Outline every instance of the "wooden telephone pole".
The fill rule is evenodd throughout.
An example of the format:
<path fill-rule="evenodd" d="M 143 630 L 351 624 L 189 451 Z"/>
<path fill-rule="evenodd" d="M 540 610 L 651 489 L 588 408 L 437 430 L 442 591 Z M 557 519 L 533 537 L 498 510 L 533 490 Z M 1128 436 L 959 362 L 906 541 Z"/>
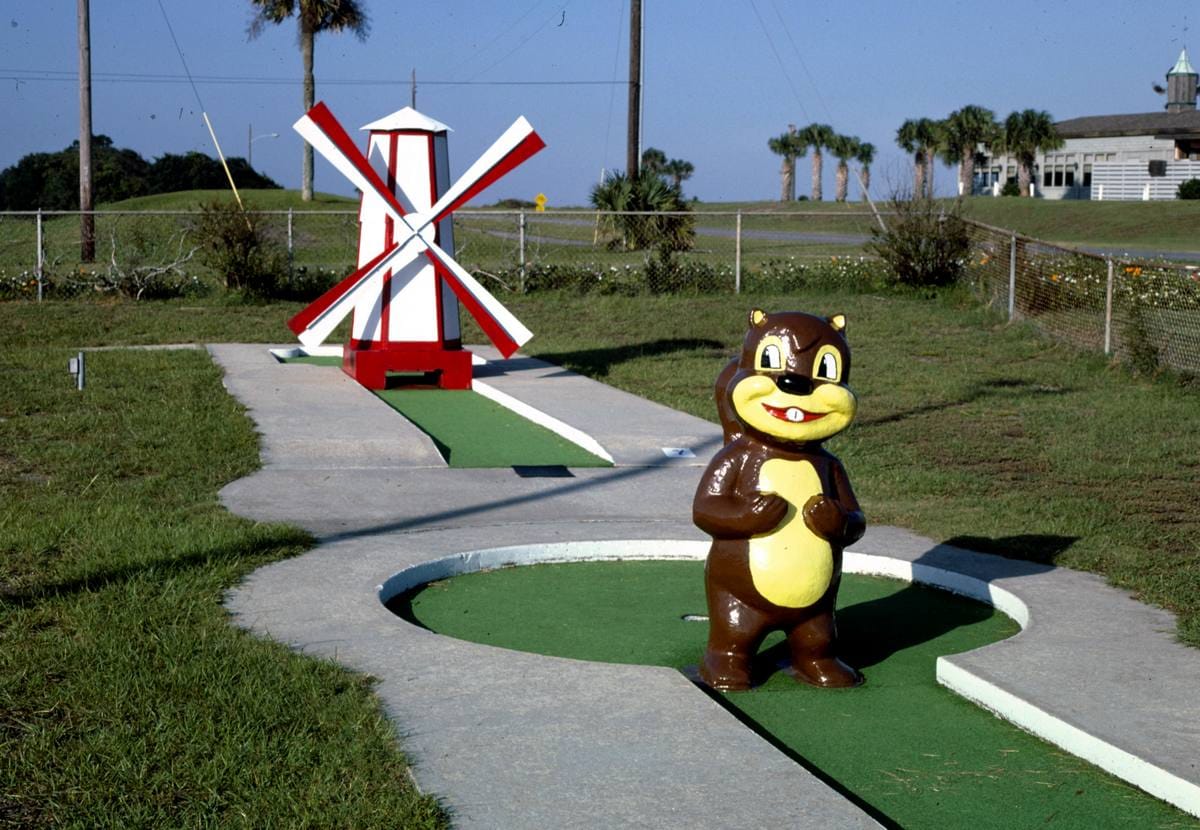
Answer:
<path fill-rule="evenodd" d="M 640 146 L 641 68 L 642 0 L 631 0 L 629 79 L 627 150 L 626 175 L 632 179 L 640 172 L 639 150 Z"/>
<path fill-rule="evenodd" d="M 92 118 L 91 95 L 90 26 L 89 0 L 77 0 L 78 26 L 80 117 L 79 158 L 79 179 L 81 232 L 80 262 L 93 263 L 95 256 L 95 238 L 92 183 Z"/>

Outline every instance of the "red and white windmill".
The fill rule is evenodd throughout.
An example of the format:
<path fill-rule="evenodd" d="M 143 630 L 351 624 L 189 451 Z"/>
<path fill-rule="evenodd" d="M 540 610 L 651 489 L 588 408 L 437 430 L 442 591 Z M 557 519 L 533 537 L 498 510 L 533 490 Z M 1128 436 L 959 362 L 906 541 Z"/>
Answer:
<path fill-rule="evenodd" d="M 353 310 L 352 336 L 343 349 L 343 369 L 367 388 L 384 389 L 387 371 L 437 372 L 441 388 L 471 388 L 471 354 L 461 348 L 457 302 L 461 302 L 503 355 L 507 358 L 533 335 L 454 259 L 451 213 L 546 145 L 522 116 L 452 185 L 448 187 L 447 127 L 407 107 L 362 128 L 370 133 L 365 157 L 326 106 L 320 102 L 293 125 L 297 132 L 352 182 L 362 194 L 359 217 L 358 268 L 289 321 L 289 326 L 306 347 L 319 346 L 345 317 Z"/>

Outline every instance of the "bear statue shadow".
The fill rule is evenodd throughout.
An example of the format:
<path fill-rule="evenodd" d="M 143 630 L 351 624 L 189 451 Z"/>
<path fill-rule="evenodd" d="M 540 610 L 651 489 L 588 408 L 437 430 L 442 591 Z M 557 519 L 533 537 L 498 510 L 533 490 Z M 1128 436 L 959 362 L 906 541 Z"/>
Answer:
<path fill-rule="evenodd" d="M 848 605 L 838 609 L 837 616 L 841 652 L 847 661 L 859 668 L 870 668 L 905 650 L 935 640 L 960 627 L 972 625 L 987 619 L 997 612 L 985 603 L 974 601 L 938 602 L 937 613 L 930 613 L 931 592 L 943 593 L 938 589 L 911 583 L 900 590 L 886 596 Z M 1038 575 L 1054 568 L 1056 559 L 1078 541 L 1078 537 L 1043 534 L 1021 534 L 1004 537 L 991 537 L 964 535 L 949 538 L 930 553 L 946 547 L 1000 556 L 1010 560 L 1004 576 Z M 788 665 L 789 655 L 786 643 L 778 643 L 762 651 L 755 660 L 754 677 L 756 685 L 766 682 L 770 676 Z M 940 564 L 940 559 L 928 555 L 915 561 L 919 565 L 926 558 L 934 560 L 928 564 Z"/>

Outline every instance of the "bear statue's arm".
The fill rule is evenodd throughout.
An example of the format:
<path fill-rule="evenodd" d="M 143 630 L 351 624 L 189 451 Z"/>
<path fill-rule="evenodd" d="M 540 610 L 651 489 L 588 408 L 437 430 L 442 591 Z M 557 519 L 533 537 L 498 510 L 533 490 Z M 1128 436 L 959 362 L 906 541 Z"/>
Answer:
<path fill-rule="evenodd" d="M 714 538 L 721 539 L 745 538 L 769 532 L 780 524 L 786 516 L 789 504 L 779 495 L 758 493 L 750 495 L 739 492 L 737 485 L 746 457 L 736 442 L 727 446 L 716 455 L 703 475 L 693 502 L 693 520 L 696 525 Z"/>
<path fill-rule="evenodd" d="M 866 525 L 865 519 L 843 466 L 836 458 L 830 455 L 831 471 L 835 493 L 814 496 L 807 501 L 803 510 L 805 523 L 813 532 L 839 547 L 844 547 L 858 541 L 864 534 Z"/>

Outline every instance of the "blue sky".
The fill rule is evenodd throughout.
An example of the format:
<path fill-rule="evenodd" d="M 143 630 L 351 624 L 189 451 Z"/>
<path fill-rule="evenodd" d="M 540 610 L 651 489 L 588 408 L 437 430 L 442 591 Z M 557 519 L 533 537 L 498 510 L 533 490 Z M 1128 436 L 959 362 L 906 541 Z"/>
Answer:
<path fill-rule="evenodd" d="M 1060 119 L 1083 115 L 1159 110 L 1164 102 L 1152 90 L 1200 25 L 1200 10 L 1179 0 L 976 3 L 933 0 L 828 4 L 777 0 L 645 0 L 643 143 L 692 162 L 697 170 L 684 191 L 705 201 L 777 199 L 779 161 L 765 143 L 792 123 L 825 122 L 878 146 L 872 193 L 880 198 L 908 177 L 905 159 L 893 142 L 896 127 L 908 117 L 940 117 L 969 102 L 987 106 L 1002 117 L 1016 108 L 1044 108 Z M 347 34 L 318 36 L 315 61 L 318 95 L 350 129 L 409 104 L 409 72 L 418 72 L 418 109 L 454 128 L 450 146 L 452 172 L 460 172 L 518 115 L 526 116 L 547 142 L 547 149 L 486 192 L 476 203 L 546 194 L 551 205 L 583 204 L 602 169 L 624 167 L 628 0 L 446 0 L 440 3 L 363 0 L 372 24 L 365 42 Z M 299 184 L 300 140 L 289 127 L 301 113 L 300 60 L 292 21 L 248 41 L 249 0 L 163 1 L 226 154 L 246 156 L 248 133 L 281 135 L 253 143 L 254 165 L 289 188 Z M 174 78 L 183 71 L 156 0 L 91 0 L 95 130 L 151 158 L 166 152 L 214 152 L 190 86 Z M 0 169 L 31 152 L 62 149 L 78 136 L 76 0 L 41 0 L 37 5 L 5 0 L 0 31 Z M 316 189 L 347 194 L 351 189 L 331 167 L 318 162 Z M 809 192 L 808 162 L 799 161 L 798 192 Z M 938 171 L 939 190 L 949 192 L 954 173 Z M 827 198 L 832 195 L 832 164 L 826 174 Z"/>

